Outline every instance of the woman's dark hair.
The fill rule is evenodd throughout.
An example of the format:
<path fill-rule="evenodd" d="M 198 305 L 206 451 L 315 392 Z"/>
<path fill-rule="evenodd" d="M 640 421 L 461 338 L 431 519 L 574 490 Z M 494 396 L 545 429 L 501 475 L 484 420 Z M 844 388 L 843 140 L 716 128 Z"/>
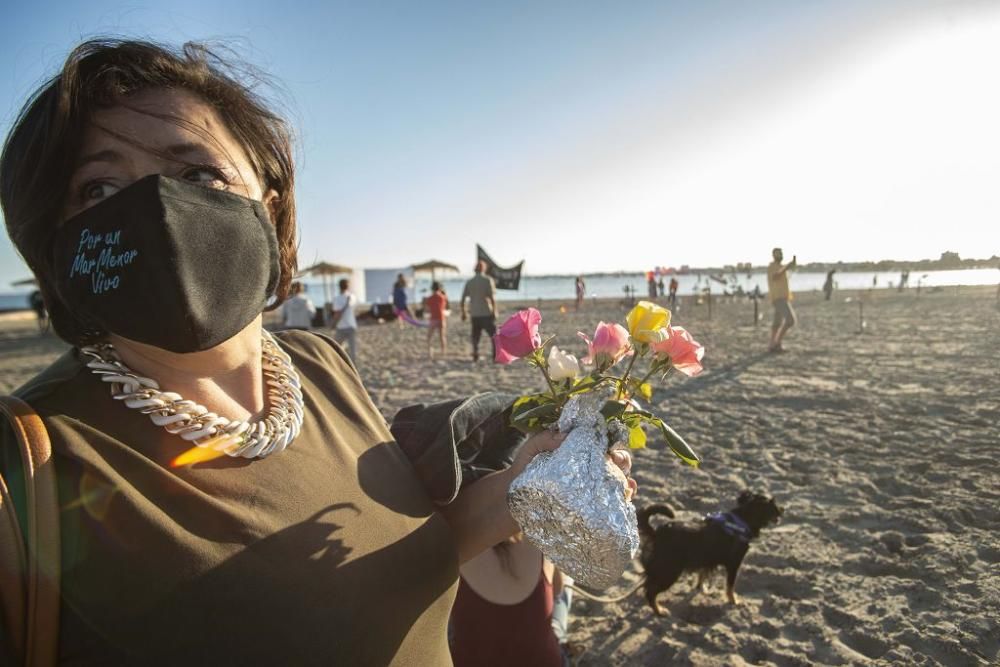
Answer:
<path fill-rule="evenodd" d="M 44 83 L 29 99 L 18 116 L 6 140 L 0 160 L 0 202 L 9 235 L 38 280 L 55 332 L 74 346 L 86 343 L 105 333 L 86 328 L 55 290 L 53 261 L 48 242 L 63 213 L 70 179 L 81 149 L 84 132 L 96 111 L 126 104 L 130 95 L 153 89 L 181 89 L 193 93 L 213 108 L 246 152 L 264 191 L 274 190 L 278 196 L 271 209 L 280 251 L 281 274 L 272 308 L 284 301 L 297 268 L 293 161 L 291 135 L 286 123 L 252 90 L 263 78 L 248 68 L 236 68 L 201 44 L 187 43 L 179 50 L 144 41 L 97 39 L 81 43 L 69 55 L 60 73 Z M 162 119 L 189 127 L 183 120 L 164 115 Z"/>
<path fill-rule="evenodd" d="M 440 282 L 436 281 L 433 281 L 431 287 L 431 291 L 433 292 L 440 291 L 442 290 L 442 286 Z"/>

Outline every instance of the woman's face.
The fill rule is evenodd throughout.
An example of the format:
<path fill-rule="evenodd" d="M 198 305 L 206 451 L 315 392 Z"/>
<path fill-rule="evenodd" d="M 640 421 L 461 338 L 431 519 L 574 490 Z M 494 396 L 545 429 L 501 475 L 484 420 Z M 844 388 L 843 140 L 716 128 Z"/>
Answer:
<path fill-rule="evenodd" d="M 223 190 L 260 201 L 265 198 L 261 185 L 244 150 L 214 110 L 194 94 L 183 90 L 156 89 L 137 93 L 128 98 L 127 104 L 97 111 L 85 134 L 81 150 L 65 198 L 63 220 L 67 219 L 110 196 L 143 177 L 158 174 Z M 273 191 L 268 193 L 267 200 L 275 196 Z"/>

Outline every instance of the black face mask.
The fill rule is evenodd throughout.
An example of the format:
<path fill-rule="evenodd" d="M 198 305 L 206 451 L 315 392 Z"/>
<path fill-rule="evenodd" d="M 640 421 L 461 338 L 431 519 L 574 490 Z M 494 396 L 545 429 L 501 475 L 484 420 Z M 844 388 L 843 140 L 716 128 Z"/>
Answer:
<path fill-rule="evenodd" d="M 185 353 L 208 349 L 234 336 L 261 313 L 278 282 L 280 267 L 276 234 L 262 203 L 230 193 L 154 174 L 141 179 L 65 222 L 52 236 L 57 294 L 86 326 L 174 352 Z"/>

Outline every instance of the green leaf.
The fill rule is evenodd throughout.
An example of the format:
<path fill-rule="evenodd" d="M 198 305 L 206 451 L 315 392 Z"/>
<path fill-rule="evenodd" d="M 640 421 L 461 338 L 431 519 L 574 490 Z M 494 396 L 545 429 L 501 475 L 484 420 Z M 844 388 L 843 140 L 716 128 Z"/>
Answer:
<path fill-rule="evenodd" d="M 641 382 L 638 380 L 633 378 L 629 380 L 631 392 L 640 396 L 647 401 L 651 401 L 652 398 L 653 388 L 651 384 L 647 382 Z"/>
<path fill-rule="evenodd" d="M 625 401 L 609 400 L 604 405 L 601 410 L 601 414 L 607 419 L 612 419 L 621 418 L 625 411 L 627 404 Z"/>
<path fill-rule="evenodd" d="M 554 415 L 557 410 L 557 406 L 552 401 L 524 409 L 512 414 L 511 421 L 516 427 L 518 423 L 526 423 L 532 420 L 544 420 L 544 418 Z"/>
<path fill-rule="evenodd" d="M 629 447 L 632 449 L 636 449 L 645 448 L 647 437 L 640 424 L 636 422 L 635 426 L 630 427 L 629 432 Z"/>
<path fill-rule="evenodd" d="M 518 408 L 526 404 L 531 403 L 538 403 L 538 395 L 525 395 L 527 396 L 522 396 L 515 400 L 515 401 L 512 405 L 512 411 L 516 412 Z"/>
<path fill-rule="evenodd" d="M 567 396 L 571 396 L 580 393 L 591 390 L 599 384 L 601 380 L 597 379 L 592 374 L 578 379 L 566 393 Z"/>
<path fill-rule="evenodd" d="M 682 437 L 668 425 L 658 418 L 653 418 L 648 421 L 660 429 L 674 454 L 680 458 L 686 463 L 695 467 L 699 466 L 701 460 L 698 456 Z"/>

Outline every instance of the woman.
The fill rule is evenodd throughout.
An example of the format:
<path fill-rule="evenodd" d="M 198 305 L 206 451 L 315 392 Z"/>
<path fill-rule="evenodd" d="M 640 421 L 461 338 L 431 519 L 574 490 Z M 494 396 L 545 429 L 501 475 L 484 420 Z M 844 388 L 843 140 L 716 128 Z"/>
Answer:
<path fill-rule="evenodd" d="M 448 507 L 435 508 L 342 350 L 326 338 L 295 330 L 271 336 L 261 327 L 261 311 L 284 300 L 296 268 L 294 176 L 288 129 L 218 58 L 196 45 L 176 51 L 141 41 L 90 41 L 73 50 L 61 72 L 32 96 L 13 126 L 0 159 L 0 204 L 11 237 L 39 280 L 56 333 L 75 347 L 17 393 L 41 414 L 50 433 L 59 488 L 63 553 L 59 661 L 80 664 L 448 664 L 445 628 L 456 585 L 458 564 L 517 531 L 503 501 L 508 484 L 537 452 L 558 447 L 558 437 L 539 435 L 523 443 L 511 467 L 468 485 Z M 19 462 L 5 433 L 0 470 L 9 481 L 19 473 Z"/>

